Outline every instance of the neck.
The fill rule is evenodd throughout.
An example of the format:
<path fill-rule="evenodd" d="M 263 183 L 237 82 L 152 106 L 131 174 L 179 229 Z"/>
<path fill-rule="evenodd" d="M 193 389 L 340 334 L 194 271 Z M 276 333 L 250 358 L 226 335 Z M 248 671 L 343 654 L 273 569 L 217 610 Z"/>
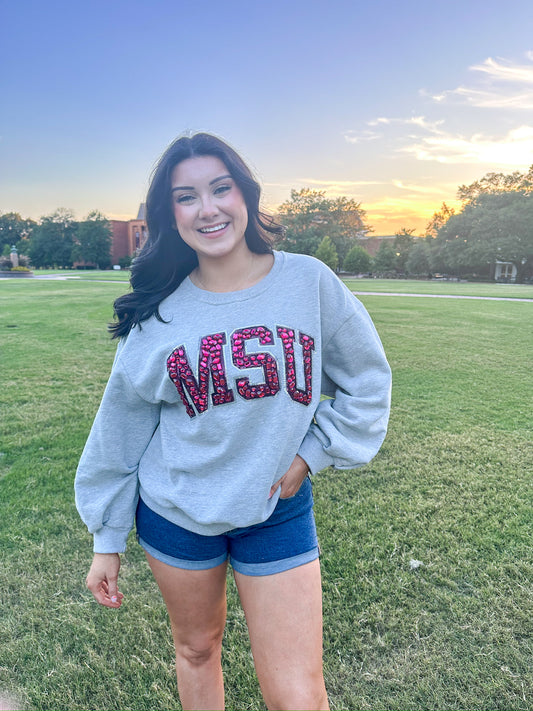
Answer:
<path fill-rule="evenodd" d="M 269 254 L 256 254 L 247 249 L 238 257 L 234 255 L 227 259 L 223 258 L 209 259 L 199 255 L 199 266 L 191 274 L 191 279 L 195 285 L 205 290 L 215 292 L 225 292 L 238 291 L 254 285 L 268 273 L 273 263 L 273 256 Z"/>

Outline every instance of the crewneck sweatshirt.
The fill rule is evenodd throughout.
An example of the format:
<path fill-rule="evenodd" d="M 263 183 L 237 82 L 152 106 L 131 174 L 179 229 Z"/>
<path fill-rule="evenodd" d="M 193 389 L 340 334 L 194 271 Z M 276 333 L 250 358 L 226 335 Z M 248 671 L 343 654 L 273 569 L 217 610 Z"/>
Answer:
<path fill-rule="evenodd" d="M 329 268 L 315 258 L 276 251 L 272 270 L 254 286 L 236 292 L 216 293 L 197 288 L 188 277 L 160 305 L 161 322 L 154 316 L 137 326 L 119 342 L 111 374 L 78 466 L 75 485 L 76 503 L 81 516 L 94 538 L 95 553 L 123 552 L 133 523 L 139 495 L 152 510 L 175 524 L 202 535 L 214 535 L 267 520 L 276 505 L 281 490 L 269 498 L 271 486 L 283 476 L 298 453 L 313 474 L 328 466 L 342 469 L 362 467 L 377 453 L 385 436 L 390 406 L 391 373 L 378 335 L 365 308 Z"/>

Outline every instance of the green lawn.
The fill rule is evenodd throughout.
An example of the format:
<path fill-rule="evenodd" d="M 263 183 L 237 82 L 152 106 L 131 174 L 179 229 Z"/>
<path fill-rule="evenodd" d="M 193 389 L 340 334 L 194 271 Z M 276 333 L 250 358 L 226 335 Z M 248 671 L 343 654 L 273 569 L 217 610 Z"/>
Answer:
<path fill-rule="evenodd" d="M 332 709 L 533 709 L 533 518 L 531 405 L 533 398 L 531 375 L 531 303 L 365 295 L 361 297 L 376 322 L 394 371 L 391 429 L 381 452 L 369 466 L 356 471 L 323 471 L 314 481 L 324 582 L 325 670 Z M 2 360 L 0 472 L 0 689 L 12 692 L 30 709 L 177 709 L 171 638 L 164 606 L 139 549 L 133 539 L 123 560 L 122 587 L 127 599 L 118 613 L 97 607 L 83 585 L 91 557 L 91 542 L 74 509 L 72 487 L 76 465 L 106 381 L 115 349 L 104 329 L 112 314 L 111 301 L 125 290 L 125 284 L 35 280 L 0 282 L 0 325 Z M 231 580 L 224 659 L 228 709 L 263 709 L 247 641 L 244 619 Z M 489 288 L 494 294 L 527 293 L 528 287 L 407 282 L 369 280 L 369 291 L 426 288 Z"/>
<path fill-rule="evenodd" d="M 423 294 L 476 296 L 533 299 L 533 285 L 462 282 L 439 280 L 426 281 L 398 279 L 375 279 L 344 277 L 345 282 L 353 291 L 360 292 L 399 293 L 406 294 L 410 293 Z M 130 274 L 128 270 L 43 270 L 35 270 L 35 277 L 52 276 L 59 276 L 70 280 L 73 279 L 85 281 L 129 281 Z"/>
<path fill-rule="evenodd" d="M 426 281 L 395 279 L 360 279 L 347 277 L 343 279 L 352 290 L 358 292 L 381 292 L 408 294 L 408 293 L 438 295 L 473 296 L 533 299 L 533 285 L 465 282 L 458 282 L 439 280 Z"/>
<path fill-rule="evenodd" d="M 41 269 L 33 271 L 36 278 L 55 276 L 65 278 L 70 280 L 95 281 L 121 281 L 128 282 L 130 277 L 130 270 L 86 270 L 64 269 L 60 270 L 48 269 Z"/>

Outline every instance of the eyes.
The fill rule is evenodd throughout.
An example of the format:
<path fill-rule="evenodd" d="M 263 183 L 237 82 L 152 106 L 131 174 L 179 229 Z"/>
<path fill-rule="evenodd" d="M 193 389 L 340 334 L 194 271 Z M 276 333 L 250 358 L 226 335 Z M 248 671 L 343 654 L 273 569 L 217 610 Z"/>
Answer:
<path fill-rule="evenodd" d="M 197 192 L 176 192 L 174 195 L 174 201 L 176 204 L 185 205 L 193 204 L 197 197 Z M 233 189 L 233 184 L 228 182 L 228 183 L 217 184 L 212 191 L 213 196 L 220 198 L 225 196 Z"/>
<path fill-rule="evenodd" d="M 176 203 L 181 204 L 186 204 L 193 201 L 194 199 L 193 195 L 189 195 L 183 194 L 185 195 L 176 195 L 174 199 Z"/>

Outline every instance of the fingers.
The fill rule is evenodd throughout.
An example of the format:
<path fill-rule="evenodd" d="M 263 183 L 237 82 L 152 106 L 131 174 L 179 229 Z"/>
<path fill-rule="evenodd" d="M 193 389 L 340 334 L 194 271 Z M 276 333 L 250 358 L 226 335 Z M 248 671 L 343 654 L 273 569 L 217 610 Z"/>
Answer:
<path fill-rule="evenodd" d="M 106 583 L 102 581 L 98 587 L 91 586 L 89 582 L 87 584 L 88 589 L 90 590 L 97 602 L 103 606 L 116 609 L 120 607 L 124 596 L 117 590 L 116 594 L 111 594 Z"/>
<path fill-rule="evenodd" d="M 293 481 L 289 483 L 283 479 L 281 481 L 281 489 L 280 498 L 284 499 L 289 498 L 296 495 L 301 487 L 303 479 L 296 482 Z"/>
<path fill-rule="evenodd" d="M 293 496 L 297 493 L 301 486 L 303 479 L 294 481 L 291 477 L 285 475 L 275 483 L 271 488 L 269 498 L 271 498 L 279 487 L 281 487 L 280 498 L 284 499 L 289 498 Z"/>
<path fill-rule="evenodd" d="M 281 487 L 280 498 L 289 498 L 295 495 L 299 490 L 309 470 L 307 463 L 297 454 L 294 460 L 288 470 L 271 488 L 269 498 L 271 498 L 279 487 Z"/>

